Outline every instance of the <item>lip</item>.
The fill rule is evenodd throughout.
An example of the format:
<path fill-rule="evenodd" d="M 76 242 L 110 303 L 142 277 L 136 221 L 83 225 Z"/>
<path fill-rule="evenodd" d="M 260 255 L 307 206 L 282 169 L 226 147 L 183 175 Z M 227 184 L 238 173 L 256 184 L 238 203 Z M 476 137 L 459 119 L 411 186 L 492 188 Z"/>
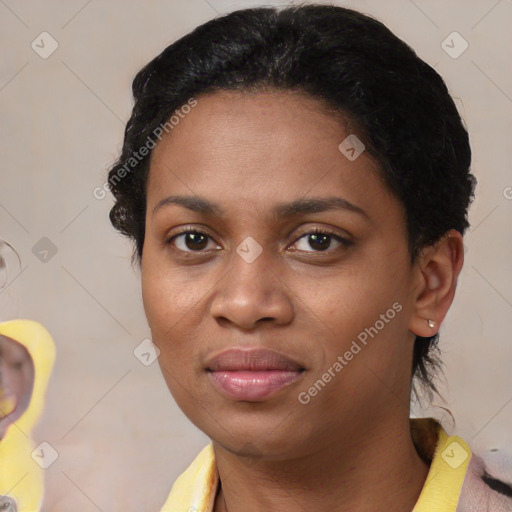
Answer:
<path fill-rule="evenodd" d="M 225 396 L 233 400 L 250 401 L 262 401 L 275 394 L 280 390 L 298 380 L 305 370 L 304 366 L 291 357 L 276 351 L 259 347 L 252 348 L 232 348 L 224 351 L 207 361 L 205 368 L 214 387 Z"/>

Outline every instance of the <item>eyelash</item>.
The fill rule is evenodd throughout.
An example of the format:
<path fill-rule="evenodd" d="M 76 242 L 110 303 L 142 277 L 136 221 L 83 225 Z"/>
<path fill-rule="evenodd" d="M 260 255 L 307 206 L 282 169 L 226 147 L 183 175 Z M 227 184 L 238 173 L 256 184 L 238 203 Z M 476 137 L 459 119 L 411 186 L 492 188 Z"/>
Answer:
<path fill-rule="evenodd" d="M 301 239 L 312 234 L 321 234 L 329 236 L 340 242 L 341 246 L 348 248 L 354 243 L 347 239 L 342 237 L 326 228 L 319 228 L 315 227 L 299 236 L 294 242 L 294 244 Z M 203 235 L 210 239 L 213 239 L 207 233 L 198 229 L 193 229 L 190 227 L 185 227 L 166 240 L 164 245 L 171 245 L 174 239 L 182 235 L 191 233 Z M 302 251 L 302 252 L 322 254 L 331 253 L 340 247 L 334 249 L 330 249 L 323 251 Z M 184 251 L 177 249 L 181 252 L 186 254 L 203 253 L 209 252 L 204 250 L 198 251 Z"/>

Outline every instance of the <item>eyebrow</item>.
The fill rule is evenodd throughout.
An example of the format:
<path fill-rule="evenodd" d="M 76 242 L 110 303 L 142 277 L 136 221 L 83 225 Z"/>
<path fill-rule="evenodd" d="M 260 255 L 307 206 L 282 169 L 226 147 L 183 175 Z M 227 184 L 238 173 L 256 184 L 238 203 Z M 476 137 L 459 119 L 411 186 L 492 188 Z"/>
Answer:
<path fill-rule="evenodd" d="M 336 210 L 343 210 L 359 214 L 369 220 L 370 218 L 366 211 L 345 199 L 339 197 L 333 196 L 325 198 L 301 198 L 288 203 L 282 203 L 273 207 L 272 214 L 277 217 L 281 218 L 320 212 Z M 208 216 L 215 216 L 221 218 L 225 217 L 225 212 L 219 205 L 199 196 L 191 196 L 173 195 L 160 200 L 153 210 L 152 215 L 164 207 L 171 205 L 178 205 L 195 212 L 201 214 Z"/>

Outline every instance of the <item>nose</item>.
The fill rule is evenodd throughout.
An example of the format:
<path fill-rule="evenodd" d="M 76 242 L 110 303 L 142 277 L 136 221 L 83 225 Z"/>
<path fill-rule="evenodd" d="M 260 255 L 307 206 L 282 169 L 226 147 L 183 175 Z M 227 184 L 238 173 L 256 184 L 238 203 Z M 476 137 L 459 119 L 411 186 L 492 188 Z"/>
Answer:
<path fill-rule="evenodd" d="M 210 309 L 211 316 L 221 323 L 229 323 L 246 330 L 254 329 L 258 322 L 271 321 L 279 325 L 284 325 L 292 321 L 294 313 L 293 302 L 289 292 L 289 288 L 284 281 L 284 273 L 280 272 L 278 259 L 264 250 L 256 259 L 246 258 L 243 252 L 233 252 L 227 263 L 229 269 L 222 279 L 217 283 Z"/>

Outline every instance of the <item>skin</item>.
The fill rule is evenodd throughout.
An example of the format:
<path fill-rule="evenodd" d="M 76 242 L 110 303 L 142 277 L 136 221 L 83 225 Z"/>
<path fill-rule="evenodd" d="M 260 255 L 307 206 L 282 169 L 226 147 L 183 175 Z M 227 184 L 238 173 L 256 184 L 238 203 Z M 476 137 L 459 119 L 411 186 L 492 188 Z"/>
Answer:
<path fill-rule="evenodd" d="M 4 336 L 0 336 L 0 439 L 4 437 L 8 427 L 26 410 L 31 398 L 34 378 L 34 367 L 32 359 L 26 348 L 15 340 Z"/>
<path fill-rule="evenodd" d="M 436 246 L 427 247 L 414 265 L 410 264 L 403 207 L 376 175 L 377 163 L 366 151 L 351 162 L 337 148 L 351 131 L 341 117 L 328 112 L 318 100 L 289 92 L 266 91 L 252 94 L 227 91 L 197 97 L 198 104 L 152 151 L 147 191 L 146 232 L 141 262 L 143 303 L 154 341 L 160 350 L 159 365 L 173 397 L 189 419 L 212 439 L 221 482 L 214 511 L 257 511 L 338 510 L 346 512 L 409 511 L 414 507 L 430 469 L 416 453 L 409 428 L 409 403 L 414 335 L 434 335 L 452 303 L 463 260 L 462 236 L 452 229 Z M 205 368 L 206 360 L 225 348 L 257 346 L 276 349 L 300 362 L 306 370 L 299 379 L 262 403 L 227 399 L 212 387 Z M 372 326 L 396 301 L 403 307 L 307 405 L 298 401 L 299 392 L 307 391 L 367 327 Z M 270 214 L 276 204 L 305 198 L 324 198 L 338 196 L 363 209 L 367 216 L 341 209 L 279 217 Z M 171 195 L 199 196 L 219 204 L 226 214 L 221 218 L 171 203 L 154 211 L 159 202 Z M 264 251 L 250 264 L 235 250 L 250 235 Z M 307 234 L 316 226 L 353 242 L 345 247 L 334 236 L 326 239 L 324 252 Z M 184 235 L 166 242 L 186 227 L 203 231 L 209 236 L 199 244 Z M 430 329 L 426 319 L 437 322 Z"/>

